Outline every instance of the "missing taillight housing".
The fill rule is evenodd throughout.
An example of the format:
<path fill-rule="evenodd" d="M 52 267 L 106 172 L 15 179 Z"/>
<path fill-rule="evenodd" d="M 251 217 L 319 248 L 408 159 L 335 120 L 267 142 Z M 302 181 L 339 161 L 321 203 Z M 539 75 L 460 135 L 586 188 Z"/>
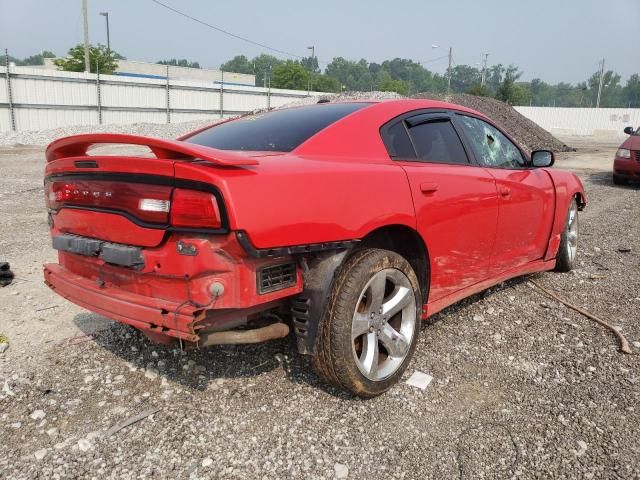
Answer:
<path fill-rule="evenodd" d="M 198 228 L 215 229 L 221 227 L 221 217 L 216 197 L 210 193 L 199 191 L 176 188 L 173 192 L 170 219 L 171 225 L 175 227 Z"/>

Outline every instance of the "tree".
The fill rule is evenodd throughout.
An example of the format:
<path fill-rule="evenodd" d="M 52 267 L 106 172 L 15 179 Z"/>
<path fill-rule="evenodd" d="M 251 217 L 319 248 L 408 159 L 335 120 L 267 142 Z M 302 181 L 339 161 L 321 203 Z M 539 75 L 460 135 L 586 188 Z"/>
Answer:
<path fill-rule="evenodd" d="M 640 75 L 636 74 L 632 74 L 627 81 L 623 91 L 625 105 L 632 107 L 640 107 Z"/>
<path fill-rule="evenodd" d="M 246 74 L 254 74 L 254 70 L 253 65 L 245 55 L 239 55 L 224 63 L 220 66 L 220 70 L 237 73 Z"/>
<path fill-rule="evenodd" d="M 466 65 L 456 65 L 452 70 L 452 77 L 451 84 L 453 92 L 467 92 L 475 85 L 480 83 L 481 73 L 477 68 Z"/>
<path fill-rule="evenodd" d="M 157 64 L 173 66 L 185 67 L 190 68 L 194 68 L 198 69 L 201 68 L 198 62 L 193 62 L 186 59 L 172 59 L 170 60 L 163 60 L 156 62 Z M 240 73 L 242 72 L 237 72 Z"/>
<path fill-rule="evenodd" d="M 335 93 L 341 91 L 341 86 L 339 82 L 334 78 L 327 75 L 312 75 L 311 90 L 315 91 L 324 92 L 331 92 Z"/>
<path fill-rule="evenodd" d="M 504 77 L 497 90 L 496 94 L 496 98 L 502 101 L 512 104 L 520 100 L 519 95 L 519 91 L 515 84 L 516 81 L 522 74 L 517 67 L 513 65 L 509 65 L 506 70 Z"/>
<path fill-rule="evenodd" d="M 309 77 L 310 73 L 299 63 L 288 59 L 286 62 L 279 65 L 272 69 L 272 75 L 271 86 L 277 88 L 300 90 L 304 90 L 308 88 Z"/>
<path fill-rule="evenodd" d="M 45 50 L 40 53 L 32 55 L 23 59 L 16 58 L 9 55 L 9 62 L 13 62 L 17 66 L 23 66 L 44 65 L 44 58 L 55 58 L 56 56 L 53 52 Z M 1 54 L 0 59 L 0 65 L 5 65 L 5 56 Z"/>
<path fill-rule="evenodd" d="M 111 74 L 116 70 L 118 58 L 125 59 L 113 51 L 108 49 L 105 45 L 99 44 L 96 46 L 90 44 L 89 49 L 90 71 L 95 74 L 98 67 L 100 74 Z M 66 58 L 61 58 L 54 60 L 54 64 L 59 68 L 65 71 L 81 72 L 85 70 L 84 55 L 84 44 L 78 44 L 70 49 Z"/>
<path fill-rule="evenodd" d="M 487 87 L 480 84 L 481 83 L 476 83 L 466 92 L 470 94 L 477 96 L 486 97 L 490 96 L 490 93 Z"/>
<path fill-rule="evenodd" d="M 388 80 L 384 82 L 379 86 L 380 91 L 392 91 L 400 94 L 401 95 L 408 95 L 409 88 L 409 84 L 405 81 L 401 80 Z"/>
<path fill-rule="evenodd" d="M 303 57 L 300 61 L 300 63 L 304 68 L 313 73 L 320 73 L 321 71 L 319 67 L 318 61 L 317 57 L 313 56 L 314 57 Z"/>

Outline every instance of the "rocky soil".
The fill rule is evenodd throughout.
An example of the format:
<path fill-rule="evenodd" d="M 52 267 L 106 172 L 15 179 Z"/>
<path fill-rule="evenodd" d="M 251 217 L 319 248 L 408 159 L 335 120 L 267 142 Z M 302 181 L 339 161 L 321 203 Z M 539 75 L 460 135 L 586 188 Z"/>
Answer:
<path fill-rule="evenodd" d="M 153 345 L 137 332 L 72 305 L 48 290 L 41 281 L 41 263 L 56 259 L 49 240 L 42 196 L 43 149 L 21 147 L 0 150 L 0 260 L 9 261 L 17 280 L 0 290 L 0 333 L 8 339 L 9 348 L 0 355 L 0 478 L 205 478 L 246 479 L 299 478 L 437 479 L 640 478 L 640 186 L 614 187 L 605 169 L 580 171 L 590 203 L 580 217 L 579 267 L 570 274 L 544 273 L 534 279 L 617 326 L 630 339 L 633 355 L 619 354 L 614 337 L 598 325 L 539 293 L 524 278 L 510 281 L 449 308 L 423 325 L 415 356 L 405 376 L 419 370 L 435 377 L 424 392 L 403 382 L 378 399 L 363 401 L 326 386 L 310 371 L 308 359 L 298 355 L 290 339 L 254 346 L 225 347 L 189 352 Z M 573 162 L 594 151 L 561 154 L 556 165 Z M 596 155 L 609 162 L 616 146 L 609 146 Z"/>
<path fill-rule="evenodd" d="M 567 152 L 575 150 L 555 137 L 550 133 L 518 112 L 509 104 L 492 98 L 463 94 L 443 95 L 428 93 L 415 94 L 415 98 L 426 98 L 440 100 L 449 102 L 470 108 L 482 113 L 494 121 L 513 137 L 521 146 L 530 151 L 538 149 L 549 149 L 555 152 Z"/>

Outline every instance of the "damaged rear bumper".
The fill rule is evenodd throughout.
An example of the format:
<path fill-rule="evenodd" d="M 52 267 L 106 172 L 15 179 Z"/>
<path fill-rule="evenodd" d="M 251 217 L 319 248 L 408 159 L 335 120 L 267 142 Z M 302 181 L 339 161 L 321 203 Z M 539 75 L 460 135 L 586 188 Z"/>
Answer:
<path fill-rule="evenodd" d="M 57 264 L 44 264 L 45 283 L 55 292 L 77 305 L 115 320 L 132 326 L 146 333 L 159 334 L 182 339 L 187 341 L 196 342 L 199 338 L 194 329 L 194 324 L 198 320 L 196 307 L 188 304 L 173 302 L 137 294 L 112 286 L 106 288 L 89 279 L 73 273 Z"/>

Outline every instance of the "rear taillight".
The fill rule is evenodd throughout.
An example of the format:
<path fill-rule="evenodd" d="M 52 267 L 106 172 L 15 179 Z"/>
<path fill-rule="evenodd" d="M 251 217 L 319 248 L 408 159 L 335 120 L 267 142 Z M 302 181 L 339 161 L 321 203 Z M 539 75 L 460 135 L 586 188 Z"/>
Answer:
<path fill-rule="evenodd" d="M 167 186 L 133 183 L 102 181 L 47 181 L 45 185 L 45 198 L 47 207 L 52 210 L 57 210 L 63 207 L 77 207 L 89 209 L 124 212 L 144 222 L 186 228 L 216 229 L 221 227 L 221 217 L 216 197 L 210 193 Z"/>
<path fill-rule="evenodd" d="M 208 229 L 221 227 L 221 219 L 217 201 L 214 195 L 204 192 L 192 190 L 180 189 L 174 189 L 172 201 L 170 221 L 173 227 L 206 228 Z"/>
<path fill-rule="evenodd" d="M 123 211 L 145 222 L 167 224 L 169 220 L 172 187 L 154 185 L 104 181 L 50 181 L 45 184 L 46 203 L 48 208 L 56 210 L 61 207 L 66 206 Z"/>

